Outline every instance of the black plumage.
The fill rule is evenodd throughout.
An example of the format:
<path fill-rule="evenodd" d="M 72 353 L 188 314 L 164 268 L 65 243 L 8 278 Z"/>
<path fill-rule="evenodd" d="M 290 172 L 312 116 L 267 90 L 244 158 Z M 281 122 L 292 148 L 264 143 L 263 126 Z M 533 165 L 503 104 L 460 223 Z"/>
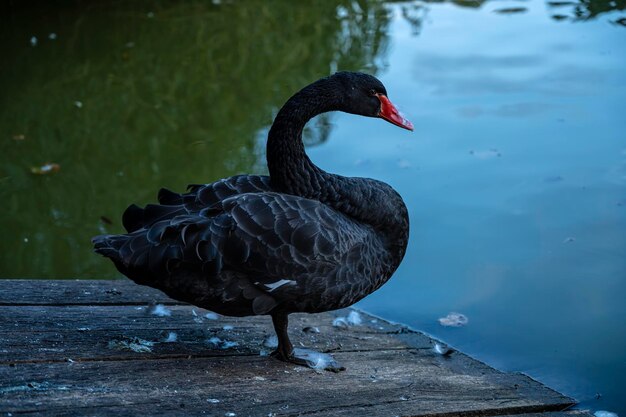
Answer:
<path fill-rule="evenodd" d="M 96 236 L 93 240 L 95 251 L 111 259 L 122 273 L 138 283 L 160 289 L 171 297 L 226 315 L 239 316 L 267 314 L 272 316 L 279 340 L 276 358 L 298 362 L 287 334 L 287 314 L 294 312 L 320 312 L 349 306 L 374 291 L 387 281 L 402 261 L 408 241 L 408 214 L 401 197 L 387 184 L 372 179 L 343 177 L 325 172 L 313 164 L 305 153 L 301 137 L 303 127 L 312 116 L 328 111 L 337 110 L 373 117 L 383 117 L 379 96 L 386 96 L 385 87 L 375 78 L 365 74 L 341 72 L 313 83 L 294 95 L 279 112 L 269 133 L 267 152 L 269 176 L 243 175 L 227 178 L 207 185 L 191 185 L 186 193 L 180 194 L 164 189 L 158 192 L 158 204 L 151 204 L 142 209 L 132 204 L 124 213 L 123 222 L 128 234 Z"/>

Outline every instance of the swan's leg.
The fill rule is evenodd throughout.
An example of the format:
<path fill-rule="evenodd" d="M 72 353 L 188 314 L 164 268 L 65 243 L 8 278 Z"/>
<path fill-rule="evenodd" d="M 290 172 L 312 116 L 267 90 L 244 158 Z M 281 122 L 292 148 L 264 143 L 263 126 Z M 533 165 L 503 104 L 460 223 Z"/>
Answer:
<path fill-rule="evenodd" d="M 307 349 L 294 349 L 292 344 L 289 339 L 288 334 L 288 314 L 284 313 L 276 313 L 271 315 L 278 341 L 278 346 L 276 350 L 272 352 L 271 356 L 282 361 L 288 362 L 316 369 L 323 369 L 335 372 L 345 370 L 345 368 L 338 364 L 332 356 L 326 353 L 322 353 Z"/>
<path fill-rule="evenodd" d="M 272 315 L 272 319 L 278 342 L 278 346 L 276 350 L 272 352 L 271 356 L 283 361 L 290 361 L 293 356 L 293 346 L 289 339 L 288 332 L 288 314 L 282 312 L 273 314 Z"/>

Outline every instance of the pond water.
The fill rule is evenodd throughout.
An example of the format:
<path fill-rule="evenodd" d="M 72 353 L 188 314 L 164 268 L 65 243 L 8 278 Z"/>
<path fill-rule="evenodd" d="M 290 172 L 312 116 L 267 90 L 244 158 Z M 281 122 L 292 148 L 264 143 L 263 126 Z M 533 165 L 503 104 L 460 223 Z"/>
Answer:
<path fill-rule="evenodd" d="M 264 140 L 273 115 L 290 94 L 313 80 L 337 70 L 364 70 L 381 77 L 391 98 L 417 127 L 412 134 L 381 121 L 344 114 L 327 114 L 312 121 L 306 133 L 309 155 L 324 169 L 342 174 L 377 178 L 392 184 L 403 196 L 410 211 L 412 230 L 407 256 L 391 282 L 359 304 L 363 309 L 427 332 L 500 369 L 524 372 L 574 397 L 591 410 L 606 409 L 626 415 L 626 327 L 626 0 L 540 1 L 469 1 L 399 2 L 330 0 L 296 7 L 290 2 L 146 1 L 103 3 L 64 2 L 54 8 L 35 2 L 4 7 L 0 20 L 0 197 L 4 207 L 0 213 L 0 276 L 6 278 L 112 278 L 120 276 L 109 261 L 92 254 L 89 239 L 94 234 L 121 232 L 120 214 L 129 203 L 152 203 L 160 186 L 182 191 L 188 183 L 208 182 L 238 173 L 264 172 Z M 437 320 L 451 312 L 460 312 L 470 319 L 464 327 L 442 327 Z M 45 176 L 32 173 L 42 169 L 54 171 Z"/>

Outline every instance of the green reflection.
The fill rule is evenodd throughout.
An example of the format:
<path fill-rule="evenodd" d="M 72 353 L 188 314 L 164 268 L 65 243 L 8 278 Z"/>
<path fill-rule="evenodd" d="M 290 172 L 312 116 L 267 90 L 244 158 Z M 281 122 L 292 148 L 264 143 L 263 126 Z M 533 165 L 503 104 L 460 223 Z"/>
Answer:
<path fill-rule="evenodd" d="M 121 231 L 120 214 L 131 201 L 141 204 L 153 201 L 160 186 L 182 191 L 188 183 L 207 182 L 233 174 L 262 171 L 264 134 L 277 108 L 296 90 L 311 81 L 339 69 L 376 71 L 384 63 L 390 14 L 380 1 L 332 1 L 300 3 L 263 1 L 220 4 L 205 2 L 121 2 L 110 5 L 69 3 L 65 6 L 9 7 L 0 18 L 0 43 L 4 58 L 0 68 L 0 197 L 4 203 L 0 223 L 4 237 L 0 243 L 0 277 L 63 278 L 113 277 L 118 275 L 108 261 L 92 254 L 89 238 L 96 233 Z M 329 136 L 331 125 L 326 117 L 314 125 L 307 137 L 308 144 L 323 141 Z M 29 170 L 48 162 L 59 163 L 59 173 L 36 176 Z"/>

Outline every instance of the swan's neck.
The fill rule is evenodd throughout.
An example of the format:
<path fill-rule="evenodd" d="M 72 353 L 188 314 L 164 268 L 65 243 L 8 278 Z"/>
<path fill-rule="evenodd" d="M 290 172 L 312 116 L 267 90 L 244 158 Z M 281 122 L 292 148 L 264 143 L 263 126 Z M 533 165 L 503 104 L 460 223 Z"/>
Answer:
<path fill-rule="evenodd" d="M 338 90 L 329 79 L 323 79 L 305 88 L 289 99 L 277 115 L 269 133 L 267 145 L 267 160 L 271 182 L 274 189 L 281 192 L 317 200 L 361 222 L 371 226 L 387 238 L 387 243 L 396 257 L 401 261 L 408 239 L 408 217 L 405 205 L 399 195 L 389 185 L 370 179 L 345 177 L 329 173 L 316 166 L 305 153 L 302 137 L 302 132 L 305 125 L 311 118 L 322 113 L 335 110 L 344 110 L 340 97 L 333 93 Z"/>
<path fill-rule="evenodd" d="M 314 198 L 317 193 L 321 191 L 324 172 L 310 161 L 305 152 L 302 137 L 302 132 L 307 122 L 312 118 L 322 113 L 335 110 L 340 110 L 340 100 L 331 93 L 335 91 L 331 81 L 327 79 L 323 79 L 306 87 L 289 99 L 277 115 L 268 135 L 267 150 L 267 163 L 273 187 L 282 192 Z"/>

